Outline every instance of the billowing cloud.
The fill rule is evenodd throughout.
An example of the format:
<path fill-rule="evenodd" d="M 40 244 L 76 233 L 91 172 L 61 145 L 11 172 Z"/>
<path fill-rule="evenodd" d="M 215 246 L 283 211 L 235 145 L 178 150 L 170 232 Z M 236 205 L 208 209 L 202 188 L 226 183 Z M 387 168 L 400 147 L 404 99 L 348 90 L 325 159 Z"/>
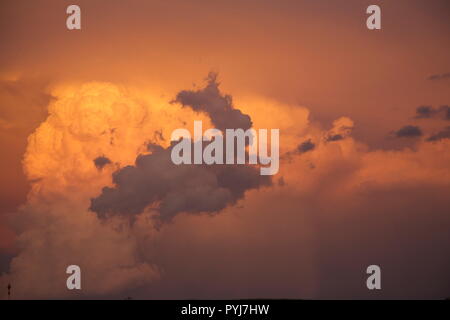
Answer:
<path fill-rule="evenodd" d="M 80 86 L 53 88 L 55 99 L 48 107 L 49 116 L 29 137 L 27 149 L 23 162 L 26 175 L 32 183 L 27 202 L 18 212 L 10 215 L 9 226 L 15 230 L 18 252 L 12 259 L 7 272 L 0 277 L 0 284 L 3 288 L 8 282 L 12 283 L 15 298 L 47 298 L 66 297 L 70 294 L 65 285 L 67 265 L 78 264 L 83 270 L 83 295 L 104 295 L 151 283 L 160 277 L 160 271 L 154 263 L 139 259 L 137 239 L 118 219 L 103 224 L 88 210 L 89 200 L 105 185 L 109 183 L 112 168 L 104 167 L 102 171 L 97 170 L 92 161 L 99 154 L 108 154 L 124 165 L 131 163 L 144 140 L 143 133 L 148 131 L 142 123 L 152 112 L 150 106 L 141 103 L 119 87 L 105 83 L 89 83 Z M 115 142 L 110 144 L 112 136 Z"/>
<path fill-rule="evenodd" d="M 336 119 L 329 130 L 308 121 L 309 110 L 262 98 L 251 100 L 241 108 L 260 127 L 280 127 L 282 148 L 295 151 L 300 143 L 310 142 L 315 144 L 313 151 L 294 153 L 289 161 L 282 162 L 277 184 L 265 189 L 266 182 L 251 166 L 180 166 L 173 168 L 169 157 L 171 145 L 159 137 L 169 137 L 171 131 L 203 116 L 187 108 L 145 95 L 140 91 L 103 83 L 88 83 L 81 86 L 56 88 L 53 92 L 57 98 L 49 107 L 49 116 L 29 139 L 24 164 L 28 178 L 34 181 L 28 202 L 11 220 L 18 235 L 19 251 L 9 265 L 9 271 L 0 278 L 1 287 L 11 281 L 17 297 L 122 297 L 130 295 L 137 298 L 217 298 L 268 297 L 274 298 L 343 297 L 371 297 L 360 281 L 360 275 L 373 260 L 392 271 L 386 281 L 399 281 L 408 285 L 386 288 L 383 297 L 435 297 L 446 292 L 443 285 L 424 292 L 422 285 L 411 280 L 418 276 L 407 267 L 412 264 L 428 282 L 448 280 L 448 262 L 442 260 L 450 245 L 444 237 L 449 225 L 447 192 L 448 186 L 449 138 L 429 143 L 417 141 L 417 148 L 391 151 L 371 150 L 351 135 L 355 122 L 347 116 Z M 83 292 L 78 296 L 65 289 L 65 266 L 78 263 L 83 271 Z M 93 162 L 101 154 L 115 163 L 98 170 Z M 151 218 L 155 214 L 161 221 L 168 221 L 157 231 Z M 329 143 L 324 137 L 340 134 L 346 138 Z M 217 212 L 223 212 L 217 215 L 179 213 Z M 87 209 L 97 205 L 97 216 Z M 208 125 L 209 115 L 201 119 Z M 429 203 L 433 203 L 433 212 L 429 212 Z M 336 278 L 336 266 L 341 270 Z"/>
<path fill-rule="evenodd" d="M 167 149 L 156 145 L 150 145 L 151 154 L 138 156 L 134 166 L 126 166 L 113 174 L 113 181 L 114 187 L 105 187 L 99 196 L 92 199 L 90 209 L 97 213 L 99 217 L 104 218 L 115 215 L 132 216 L 142 213 L 149 206 L 158 213 L 157 218 L 162 221 L 171 221 L 178 213 L 216 213 L 233 204 L 244 197 L 245 191 L 271 184 L 271 179 L 267 176 L 260 176 L 259 167 L 247 165 L 175 165 L 171 159 L 171 153 L 174 141 Z M 234 128 L 248 129 L 251 125 L 250 117 L 239 110 L 233 108 L 231 96 L 225 96 L 220 93 L 215 74 L 210 74 L 205 88 L 195 92 L 189 91 L 178 92 L 176 101 L 197 111 L 205 112 L 211 118 L 211 122 L 221 129 Z"/>
<path fill-rule="evenodd" d="M 252 166 L 180 166 L 174 170 L 171 166 L 170 153 L 171 146 L 162 146 L 155 143 L 165 143 L 163 136 L 169 136 L 172 130 L 200 117 L 208 125 L 209 120 L 186 108 L 170 104 L 162 99 L 137 91 L 132 92 L 108 83 L 87 83 L 82 85 L 60 86 L 53 88 L 52 93 L 56 98 L 48 107 L 49 116 L 28 139 L 28 144 L 23 163 L 25 173 L 32 184 L 27 203 L 16 213 L 12 214 L 9 224 L 17 234 L 16 242 L 21 250 L 10 261 L 7 273 L 0 277 L 0 285 L 13 282 L 15 298 L 34 297 L 44 298 L 67 297 L 70 293 L 65 286 L 65 268 L 71 264 L 79 264 L 84 273 L 82 296 L 94 297 L 115 294 L 154 283 L 160 278 L 161 270 L 151 254 L 141 255 L 140 250 L 141 245 L 152 246 L 155 235 L 154 223 L 143 215 L 135 216 L 133 226 L 129 225 L 127 217 L 121 215 L 100 219 L 88 209 L 91 205 L 90 200 L 104 190 L 116 190 L 117 194 L 124 192 L 123 186 L 134 187 L 135 196 L 122 198 L 127 213 L 135 213 L 157 198 L 160 221 L 168 221 L 181 212 L 217 212 L 243 198 L 245 192 L 270 184 L 270 178 L 259 175 L 259 169 Z M 135 183 L 134 179 L 143 179 L 144 184 Z M 106 165 L 112 158 L 116 166 Z M 117 203 L 110 201 L 108 210 Z"/>
<path fill-rule="evenodd" d="M 201 0 L 184 5 L 185 1 L 136 1 L 125 9 L 121 1 L 82 1 L 82 11 L 95 19 L 84 19 L 82 33 L 68 34 L 63 21 L 66 3 L 52 0 L 30 1 L 2 0 L 1 9 L 0 77 L 8 84 L 1 89 L 0 119 L 2 184 L 0 205 L 9 212 L 26 200 L 26 205 L 8 219 L 0 218 L 0 250 L 8 253 L 0 258 L 0 289 L 12 282 L 13 299 L 22 297 L 39 298 L 184 298 L 421 298 L 442 299 L 449 296 L 450 209 L 449 162 L 450 138 L 427 142 L 420 139 L 384 139 L 386 131 L 403 127 L 406 111 L 419 100 L 436 108 L 449 103 L 448 77 L 449 63 L 449 0 L 403 0 L 383 2 L 384 10 L 395 14 L 396 23 L 389 26 L 389 39 L 369 42 L 359 19 L 352 19 L 366 10 L 366 1 L 350 0 L 326 8 L 318 1 L 260 1 L 257 6 L 251 1 L 215 1 L 206 7 Z M 178 214 L 156 232 L 147 210 L 154 210 L 157 202 L 136 216 L 134 225 L 120 215 L 103 220 L 88 210 L 91 198 L 99 197 L 104 187 L 114 188 L 113 172 L 136 164 L 136 157 L 150 155 L 146 145 L 154 142 L 167 151 L 171 131 L 202 119 L 205 128 L 218 127 L 204 110 L 168 103 L 178 92 L 206 74 L 212 67 L 221 71 L 221 88 L 233 94 L 232 107 L 243 112 L 214 112 L 218 116 L 240 119 L 243 126 L 248 124 L 243 115 L 251 116 L 252 128 L 280 128 L 280 154 L 296 150 L 299 144 L 310 139 L 316 148 L 283 162 L 271 188 L 248 189 L 236 205 L 228 205 L 218 214 Z M 82 267 L 82 292 L 67 292 L 65 266 L 76 263 Z M 374 262 L 382 267 L 382 290 L 375 292 L 365 288 L 365 268 Z M 343 115 L 356 124 L 353 134 L 329 130 L 328 122 Z M 419 121 L 425 139 L 447 126 L 433 121 Z M 114 163 L 98 170 L 92 160 L 103 154 Z M 202 94 L 200 101 L 212 99 L 222 106 L 230 105 L 218 95 Z M 32 186 L 30 192 L 18 183 L 23 168 Z M 187 90 L 187 102 L 195 102 L 202 90 Z M 442 70 L 429 81 L 423 81 L 426 70 Z M 345 138 L 331 142 L 325 140 L 334 134 Z M 32 85 L 25 77 L 39 77 Z M 402 39 L 401 45 L 393 45 L 392 39 Z M 295 27 L 301 22 L 311 28 Z M 111 83 L 86 83 L 93 80 Z M 3 299 L 7 290 L 0 290 Z"/>

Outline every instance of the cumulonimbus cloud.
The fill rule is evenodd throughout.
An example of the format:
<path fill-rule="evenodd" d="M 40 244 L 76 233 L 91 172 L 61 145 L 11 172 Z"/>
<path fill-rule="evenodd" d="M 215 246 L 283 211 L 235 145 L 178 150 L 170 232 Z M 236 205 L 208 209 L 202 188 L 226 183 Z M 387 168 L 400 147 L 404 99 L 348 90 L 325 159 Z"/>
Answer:
<path fill-rule="evenodd" d="M 282 141 L 288 141 L 289 150 L 297 150 L 280 168 L 280 185 L 256 190 L 267 183 L 250 166 L 193 168 L 182 166 L 173 170 L 156 170 L 168 167 L 170 145 L 160 138 L 170 136 L 171 130 L 208 113 L 194 114 L 193 109 L 161 102 L 147 105 L 118 86 L 107 84 L 86 84 L 79 87 L 55 92 L 57 100 L 49 106 L 49 116 L 29 139 L 24 164 L 29 179 L 34 181 L 27 205 L 15 214 L 14 224 L 20 249 L 11 262 L 8 272 L 0 278 L 0 287 L 12 283 L 15 297 L 61 298 L 74 297 L 65 287 L 67 264 L 79 264 L 83 271 L 83 297 L 123 297 L 132 290 L 141 290 L 141 297 L 241 297 L 247 295 L 302 297 L 314 296 L 315 284 L 331 295 L 344 289 L 349 296 L 366 296 L 358 276 L 368 257 L 375 258 L 387 267 L 400 271 L 394 275 L 408 286 L 387 291 L 386 295 L 423 297 L 423 286 L 408 280 L 417 277 L 414 271 L 408 272 L 411 263 L 424 270 L 432 270 L 421 275 L 431 283 L 448 279 L 448 262 L 441 260 L 450 247 L 443 231 L 448 229 L 448 186 L 449 138 L 427 143 L 417 139 L 417 149 L 393 150 L 370 150 L 350 134 L 353 124 L 352 118 L 338 118 L 328 131 L 306 121 L 307 112 L 270 102 L 270 113 L 277 112 L 276 119 L 260 115 L 269 112 L 258 103 L 244 109 L 256 124 L 264 119 L 263 127 L 276 126 L 280 118 L 285 120 Z M 154 211 L 161 220 L 168 221 L 158 233 L 145 210 Z M 98 170 L 92 161 L 102 155 L 114 163 Z M 224 211 L 210 220 L 207 215 L 179 215 L 180 211 L 196 213 L 218 210 Z M 288 123 L 295 111 L 306 116 L 300 127 L 294 120 L 292 129 Z M 315 143 L 314 149 L 301 153 L 296 149 L 304 141 Z M 92 199 L 104 199 L 96 214 L 88 210 Z M 323 137 L 339 134 L 346 138 L 331 143 Z M 197 200 L 202 186 L 210 198 Z M 108 188 L 112 194 L 102 198 L 102 188 Z M 445 291 L 439 287 L 430 295 L 434 297 Z M 344 271 L 335 278 L 335 265 Z M 243 279 L 249 284 L 250 290 L 241 286 Z M 415 250 L 405 250 L 400 240 Z M 182 283 L 188 290 L 176 290 Z M 433 213 L 429 211 L 429 202 L 434 204 Z M 232 271 L 227 266 L 238 261 Z M 151 179 L 160 182 L 161 191 Z M 124 201 L 123 207 L 113 197 Z M 179 188 L 174 181 L 182 181 Z M 129 223 L 130 216 L 137 221 Z M 257 262 L 258 268 L 249 268 Z"/>

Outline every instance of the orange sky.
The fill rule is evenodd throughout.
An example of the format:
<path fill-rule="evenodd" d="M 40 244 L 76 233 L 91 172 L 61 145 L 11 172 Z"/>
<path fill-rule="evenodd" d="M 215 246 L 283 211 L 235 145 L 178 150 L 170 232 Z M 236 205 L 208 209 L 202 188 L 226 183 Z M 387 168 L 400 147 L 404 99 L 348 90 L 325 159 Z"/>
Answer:
<path fill-rule="evenodd" d="M 447 137 L 433 142 L 426 140 L 450 126 L 444 110 L 424 119 L 416 118 L 416 107 L 429 106 L 434 110 L 450 105 L 450 76 L 430 77 L 450 73 L 449 49 L 450 7 L 447 0 L 355 1 L 126 1 L 76 1 L 82 11 L 82 31 L 67 31 L 65 9 L 72 1 L 32 1 L 3 1 L 0 5 L 0 146 L 3 151 L 0 160 L 0 273 L 0 282 L 13 281 L 19 297 L 75 297 L 65 290 L 65 265 L 75 259 L 88 271 L 83 297 L 119 297 L 130 294 L 142 298 L 194 297 L 253 298 L 257 294 L 272 298 L 378 298 L 442 298 L 450 295 L 447 270 L 450 266 L 448 232 L 450 224 L 448 192 L 450 188 L 450 141 Z M 209 117 L 169 102 L 182 90 L 202 89 L 209 71 L 218 72 L 221 92 L 232 95 L 235 108 L 250 116 L 255 128 L 279 128 L 282 162 L 272 186 L 246 192 L 245 197 L 211 217 L 206 214 L 180 214 L 173 222 L 156 229 L 143 212 L 132 226 L 117 218 L 103 224 L 89 208 L 90 199 L 98 196 L 104 186 L 113 187 L 112 172 L 133 164 L 149 141 L 168 147 L 168 140 L 157 139 L 156 130 L 168 139 L 172 130 L 184 126 L 189 129 L 196 118 L 210 125 Z M 368 292 L 360 284 L 366 265 L 378 263 L 386 268 L 386 289 L 378 295 Z M 376 2 L 382 6 L 382 31 L 369 31 L 365 26 L 365 7 Z M 399 130 L 408 125 L 421 127 L 421 136 L 399 137 Z M 99 171 L 93 164 L 94 158 L 105 154 L 113 163 Z M 301 154 L 297 147 L 310 139 L 315 149 Z M 331 134 L 344 136 L 340 141 L 326 141 Z M 124 224 L 122 232 L 116 232 L 117 226 Z"/>

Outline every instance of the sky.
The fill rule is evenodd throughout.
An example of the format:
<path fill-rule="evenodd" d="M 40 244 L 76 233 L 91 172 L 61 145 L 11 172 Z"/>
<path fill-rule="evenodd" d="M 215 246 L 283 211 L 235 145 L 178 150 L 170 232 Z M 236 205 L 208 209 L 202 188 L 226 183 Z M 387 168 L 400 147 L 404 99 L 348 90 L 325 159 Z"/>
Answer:
<path fill-rule="evenodd" d="M 443 299 L 450 296 L 450 165 L 450 3 L 446 0 L 252 1 L 185 1 L 97 0 L 91 1 L 5 0 L 0 3 L 0 221 L 0 289 L 11 283 L 13 299 L 100 299 L 269 298 L 312 299 Z M 280 169 L 277 175 L 262 177 L 253 166 L 175 166 L 169 161 L 171 131 L 181 127 L 193 131 L 193 121 L 202 119 L 204 128 L 212 128 L 221 122 L 232 128 L 271 128 L 280 129 Z M 69 291 L 66 287 L 66 266 L 78 264 L 82 271 L 82 290 Z M 381 7 L 382 30 L 366 29 L 366 8 L 373 3 Z M 73 3 L 81 7 L 81 30 L 66 29 L 66 7 Z M 366 268 L 373 264 L 381 266 L 382 290 L 368 290 Z M 6 290 L 0 291 L 0 298 L 6 298 Z"/>

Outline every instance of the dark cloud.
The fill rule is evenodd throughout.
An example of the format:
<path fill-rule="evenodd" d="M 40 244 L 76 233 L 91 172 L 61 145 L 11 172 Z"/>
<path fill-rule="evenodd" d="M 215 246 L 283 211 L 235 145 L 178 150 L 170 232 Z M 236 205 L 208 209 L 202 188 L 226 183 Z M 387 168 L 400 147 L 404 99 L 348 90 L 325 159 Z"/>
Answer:
<path fill-rule="evenodd" d="M 416 118 L 430 118 L 435 114 L 437 110 L 436 110 L 431 106 L 419 106 L 416 110 Z"/>
<path fill-rule="evenodd" d="M 297 148 L 297 150 L 301 153 L 303 153 L 314 150 L 315 146 L 315 144 L 309 139 L 300 144 Z"/>
<path fill-rule="evenodd" d="M 177 102 L 185 106 L 189 106 L 195 111 L 206 113 L 211 119 L 216 128 L 221 130 L 239 128 L 246 130 L 252 126 L 250 116 L 243 114 L 240 110 L 233 108 L 232 97 L 229 95 L 222 95 L 218 89 L 219 84 L 217 81 L 217 74 L 213 73 L 210 73 L 207 78 L 207 84 L 205 88 L 196 91 L 188 90 L 184 90 L 178 93 L 175 100 L 172 102 Z"/>
<path fill-rule="evenodd" d="M 96 158 L 95 157 L 94 162 L 95 166 L 100 170 L 105 166 L 111 163 L 111 160 L 108 158 L 104 156 L 100 156 Z"/>
<path fill-rule="evenodd" d="M 395 132 L 395 136 L 400 138 L 403 137 L 418 137 L 422 136 L 422 132 L 420 128 L 417 126 L 408 125 L 403 127 L 402 128 Z"/>
<path fill-rule="evenodd" d="M 176 165 L 172 163 L 170 156 L 174 142 L 172 146 L 166 149 L 155 145 L 151 148 L 154 153 L 147 155 L 139 155 L 134 166 L 127 166 L 113 174 L 114 187 L 105 187 L 97 198 L 92 199 L 90 209 L 95 212 L 101 218 L 106 218 L 112 215 L 134 216 L 143 212 L 147 206 L 153 205 L 158 214 L 157 218 L 162 221 L 169 221 L 179 213 L 215 213 L 243 198 L 246 190 L 258 188 L 263 185 L 268 185 L 272 182 L 268 176 L 261 176 L 258 167 L 245 165 Z"/>
<path fill-rule="evenodd" d="M 271 184 L 271 178 L 267 176 L 261 176 L 259 167 L 248 165 L 175 165 L 171 159 L 171 151 L 177 142 L 173 141 L 167 149 L 155 144 L 149 144 L 148 148 L 151 154 L 138 156 L 134 166 L 128 166 L 116 171 L 113 175 L 114 187 L 105 187 L 97 198 L 91 199 L 91 210 L 97 213 L 100 218 L 106 218 L 112 215 L 119 215 L 132 217 L 143 212 L 150 205 L 157 213 L 156 218 L 163 222 L 169 221 L 180 213 L 216 213 L 243 198 L 246 191 L 252 189 Z M 227 128 L 241 128 L 245 130 L 251 127 L 250 117 L 233 108 L 231 96 L 225 96 L 220 93 L 216 79 L 216 75 L 211 73 L 207 78 L 208 82 L 205 88 L 197 91 L 182 91 L 178 93 L 176 101 L 197 111 L 205 112 L 219 129 L 223 130 Z"/>
<path fill-rule="evenodd" d="M 329 142 L 339 141 L 344 139 L 344 136 L 340 134 L 332 134 L 326 137 L 326 141 Z"/>
<path fill-rule="evenodd" d="M 444 139 L 450 139 L 450 125 L 443 130 L 435 134 L 430 136 L 430 137 L 426 140 L 431 142 L 435 141 L 438 141 Z"/>
<path fill-rule="evenodd" d="M 444 105 L 439 108 L 435 108 L 431 106 L 419 106 L 416 110 L 416 114 L 415 118 L 417 119 L 421 119 L 438 118 L 436 117 L 442 118 L 446 120 L 450 120 L 450 108 L 448 105 Z"/>
<path fill-rule="evenodd" d="M 433 81 L 439 80 L 450 79 L 450 72 L 446 73 L 438 74 L 435 74 L 430 76 L 426 79 Z"/>

